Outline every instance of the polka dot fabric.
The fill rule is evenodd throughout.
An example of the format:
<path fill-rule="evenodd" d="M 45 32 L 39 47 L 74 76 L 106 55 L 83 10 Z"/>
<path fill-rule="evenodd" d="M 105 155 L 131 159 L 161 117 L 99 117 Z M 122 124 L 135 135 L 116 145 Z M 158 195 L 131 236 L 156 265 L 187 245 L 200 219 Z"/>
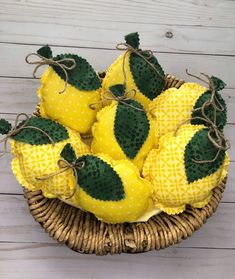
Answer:
<path fill-rule="evenodd" d="M 124 76 L 122 70 L 122 66 L 123 62 L 124 54 L 121 54 L 117 59 L 109 68 L 106 73 L 106 75 L 103 81 L 102 85 L 103 89 L 103 93 L 107 93 L 108 92 L 110 87 L 117 84 L 123 84 L 124 80 Z M 150 99 L 143 94 L 141 92 L 137 87 L 133 78 L 130 67 L 130 53 L 127 53 L 124 66 L 125 67 L 126 77 L 126 90 L 127 92 L 134 89 L 136 90 L 136 93 L 133 99 L 134 99 L 139 102 L 146 108 L 151 101 Z M 107 104 L 111 103 L 107 101 L 106 104 Z M 102 98 L 104 98 L 104 96 L 102 93 Z"/>
<path fill-rule="evenodd" d="M 118 201 L 105 201 L 98 199 L 93 198 L 89 195 L 80 187 L 75 194 L 74 199 L 78 201 L 77 205 L 83 208 L 87 211 L 94 213 L 98 219 L 104 221 L 108 223 L 118 223 L 129 222 L 146 221 L 152 216 L 158 213 L 160 211 L 158 209 L 154 208 L 152 199 L 150 198 L 152 187 L 150 183 L 145 179 L 141 178 L 138 170 L 134 164 L 127 160 L 114 160 L 106 154 L 97 154 L 97 157 L 107 163 L 117 174 L 120 178 L 122 182 L 125 194 L 125 198 Z M 95 187 L 95 184 L 90 186 L 91 187 Z"/>
<path fill-rule="evenodd" d="M 153 184 L 154 192 L 153 198 L 155 202 L 155 206 L 169 214 L 177 214 L 184 211 L 187 204 L 200 208 L 206 205 L 210 200 L 212 193 L 212 189 L 219 185 L 225 177 L 227 173 L 228 164 L 229 160 L 227 154 L 221 166 L 215 171 L 212 174 L 191 183 L 188 182 L 185 169 L 185 159 L 184 161 L 185 147 L 197 131 L 204 129 L 204 125 L 192 125 L 188 124 L 181 127 L 176 136 L 173 135 L 173 133 L 169 133 L 161 138 L 160 140 L 158 149 L 153 149 L 149 154 L 145 162 L 143 169 L 143 176 Z"/>
<path fill-rule="evenodd" d="M 91 127 L 95 120 L 97 110 L 100 106 L 96 106 L 96 110 L 92 110 L 89 105 L 100 101 L 100 93 L 101 89 L 90 91 L 82 91 L 68 84 L 66 91 L 63 93 L 59 93 L 64 87 L 64 80 L 60 78 L 58 74 L 49 66 L 41 78 L 41 82 L 42 84 L 38 91 L 38 95 L 41 101 L 40 104 L 40 112 L 43 117 L 47 117 L 57 121 L 62 124 L 81 133 L 85 134 L 90 132 Z"/>
<path fill-rule="evenodd" d="M 129 159 L 124 152 L 118 142 L 115 136 L 114 129 L 115 118 L 118 104 L 116 101 L 113 101 L 111 105 L 104 108 L 97 113 L 97 122 L 93 125 L 92 130 L 93 139 L 92 142 L 91 149 L 94 154 L 101 153 L 105 153 L 109 155 L 114 159 L 118 160 L 123 159 Z M 154 140 L 155 126 L 154 122 L 148 114 L 148 117 L 150 126 L 149 133 L 147 138 L 137 154 L 134 159 L 130 160 L 140 169 L 141 169 L 144 161 L 149 151 L 153 148 L 154 144 Z"/>

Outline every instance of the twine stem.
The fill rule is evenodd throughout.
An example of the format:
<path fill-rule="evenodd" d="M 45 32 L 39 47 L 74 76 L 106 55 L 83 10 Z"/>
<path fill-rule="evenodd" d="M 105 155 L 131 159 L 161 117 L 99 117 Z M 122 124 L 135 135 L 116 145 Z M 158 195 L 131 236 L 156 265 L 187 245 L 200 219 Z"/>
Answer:
<path fill-rule="evenodd" d="M 59 92 L 60 94 L 65 92 L 66 88 L 67 90 L 68 80 L 68 75 L 67 71 L 69 71 L 75 68 L 76 67 L 76 63 L 75 59 L 71 58 L 65 58 L 57 60 L 55 60 L 52 58 L 47 58 L 40 55 L 36 53 L 29 53 L 25 58 L 26 63 L 33 65 L 36 65 L 33 71 L 32 76 L 35 78 L 36 73 L 39 68 L 44 65 L 53 65 L 59 67 L 63 72 L 65 76 L 65 85 L 62 91 Z M 40 59 L 41 60 L 30 61 L 29 58 L 36 57 Z M 70 62 L 73 64 L 70 66 L 68 66 L 64 63 L 66 62 Z"/>

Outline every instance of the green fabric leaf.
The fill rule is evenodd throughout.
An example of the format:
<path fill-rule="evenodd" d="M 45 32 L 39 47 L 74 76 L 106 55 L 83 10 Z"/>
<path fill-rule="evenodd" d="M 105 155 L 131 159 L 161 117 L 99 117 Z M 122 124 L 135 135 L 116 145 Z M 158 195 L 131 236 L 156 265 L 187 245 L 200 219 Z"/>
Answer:
<path fill-rule="evenodd" d="M 117 97 L 124 96 L 125 92 L 125 86 L 122 84 L 117 84 L 115 85 L 114 85 L 110 87 L 109 88 L 109 89 L 113 95 Z"/>
<path fill-rule="evenodd" d="M 104 201 L 117 201 L 121 200 L 125 198 L 125 193 L 121 178 L 119 176 L 110 165 L 101 159 L 93 155 L 84 155 L 77 159 L 76 163 L 84 162 L 84 167 L 77 170 L 78 185 L 89 195 L 93 198 Z"/>
<path fill-rule="evenodd" d="M 195 133 L 194 135 L 187 145 L 186 145 L 184 158 L 185 164 L 185 169 L 188 182 L 190 183 L 206 177 L 212 174 L 217 171 L 224 161 L 225 155 L 225 151 L 220 151 L 219 155 L 215 161 L 211 163 L 198 163 L 193 161 L 192 159 L 197 160 L 212 160 L 216 156 L 218 149 L 215 148 L 213 144 L 209 141 L 208 136 L 208 128 L 204 128 Z"/>
<path fill-rule="evenodd" d="M 159 76 L 153 68 L 142 58 L 136 54 L 135 53 L 131 53 L 130 58 L 130 69 L 134 80 L 136 85 L 141 92 L 148 98 L 152 100 L 160 94 L 164 88 L 165 84 L 165 80 L 161 77 L 162 75 L 164 77 L 165 76 L 164 72 L 162 68 L 158 62 L 157 58 L 153 55 L 149 60 L 148 58 L 149 61 L 161 75 Z M 141 53 L 146 57 L 148 57 L 148 53 Z"/>
<path fill-rule="evenodd" d="M 10 130 L 11 130 L 12 126 L 8 121 L 4 119 L 0 119 L 0 134 L 5 135 L 6 133 L 7 135 Z"/>
<path fill-rule="evenodd" d="M 61 157 L 63 157 L 66 161 L 70 163 L 74 162 L 77 158 L 76 159 L 76 154 L 73 148 L 70 143 L 67 143 L 64 147 L 61 153 Z"/>
<path fill-rule="evenodd" d="M 139 36 L 138 32 L 134 32 L 134 33 L 127 34 L 125 37 L 125 39 L 126 43 L 133 47 L 133 48 L 138 49 L 139 47 Z"/>
<path fill-rule="evenodd" d="M 48 58 L 46 59 L 52 58 L 52 53 L 51 48 L 47 45 L 46 45 L 42 47 L 36 52 L 43 57 Z"/>
<path fill-rule="evenodd" d="M 145 111 L 140 111 L 121 103 L 120 102 L 117 106 L 115 118 L 114 129 L 114 133 L 117 141 L 120 146 L 127 157 L 131 159 L 135 158 L 140 149 L 145 142 L 148 136 L 150 128 L 150 124 L 147 116 Z M 143 109 L 142 105 L 136 101 L 132 100 L 127 101 L 127 103 L 137 108 Z"/>
<path fill-rule="evenodd" d="M 101 87 L 101 82 L 98 76 L 95 71 L 89 63 L 83 58 L 73 54 L 62 54 L 55 57 L 54 60 L 58 60 L 66 58 L 70 58 L 74 59 L 76 63 L 76 67 L 75 68 L 71 70 L 67 70 L 68 76 L 68 83 L 73 86 L 80 90 L 89 91 L 96 90 Z M 64 80 L 66 79 L 64 72 L 61 68 L 55 65 L 52 65 L 53 68 L 58 75 Z M 67 66 L 72 66 L 72 63 L 68 61 L 67 63 L 66 61 L 62 63 L 66 65 Z"/>
<path fill-rule="evenodd" d="M 223 99 L 220 94 L 216 92 L 216 98 L 222 106 L 224 110 L 222 111 L 217 110 L 216 114 L 217 126 L 219 129 L 223 129 L 226 124 L 227 120 L 227 109 L 225 101 Z M 201 108 L 204 103 L 210 100 L 211 96 L 211 91 L 208 90 L 200 96 L 195 104 L 194 109 L 196 109 Z M 205 113 L 208 118 L 212 120 L 213 120 L 214 115 L 213 114 L 213 110 L 211 106 L 210 106 L 205 109 Z M 191 122 L 191 124 L 203 124 L 207 126 L 209 124 L 199 119 L 192 119 Z M 192 112 L 192 117 L 203 117 L 201 110 L 197 110 Z M 220 107 L 217 101 L 216 103 L 217 107 Z"/>
<path fill-rule="evenodd" d="M 55 143 L 58 142 L 68 139 L 69 136 L 67 130 L 61 125 L 49 119 L 37 117 L 31 117 L 28 122 L 26 127 L 28 127 L 28 128 L 23 129 L 18 133 L 11 137 L 15 140 L 33 145 L 52 144 L 49 138 L 40 131 L 33 128 L 34 127 L 38 128 L 42 130 L 50 136 Z M 26 121 L 22 121 L 18 126 L 19 128 Z"/>
<path fill-rule="evenodd" d="M 214 76 L 211 76 L 211 78 L 212 80 L 216 91 L 219 91 L 225 88 L 226 84 L 226 83 L 219 78 Z"/>

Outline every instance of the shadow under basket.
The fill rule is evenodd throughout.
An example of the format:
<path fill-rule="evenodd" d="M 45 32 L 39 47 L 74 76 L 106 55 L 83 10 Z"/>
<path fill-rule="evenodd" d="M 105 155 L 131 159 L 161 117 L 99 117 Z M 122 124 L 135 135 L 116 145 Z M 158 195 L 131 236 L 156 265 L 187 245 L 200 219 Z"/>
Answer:
<path fill-rule="evenodd" d="M 49 199 L 44 197 L 40 191 L 31 191 L 24 189 L 24 195 L 28 202 L 30 211 L 35 220 L 41 225 L 50 236 L 60 243 L 63 243 L 76 252 L 101 255 L 121 253 L 136 253 L 162 249 L 171 246 L 192 235 L 194 231 L 198 230 L 215 211 L 222 197 L 222 194 L 225 188 L 226 178 L 222 183 L 213 190 L 213 195 L 209 203 L 205 207 L 198 209 L 188 206 L 183 213 L 176 215 L 169 215 L 162 213 L 153 217 L 146 222 L 137 223 L 107 224 L 100 221 L 92 214 L 84 212 L 57 199 Z M 185 82 L 167 74 L 166 79 L 166 88 L 174 87 L 178 88 Z"/>

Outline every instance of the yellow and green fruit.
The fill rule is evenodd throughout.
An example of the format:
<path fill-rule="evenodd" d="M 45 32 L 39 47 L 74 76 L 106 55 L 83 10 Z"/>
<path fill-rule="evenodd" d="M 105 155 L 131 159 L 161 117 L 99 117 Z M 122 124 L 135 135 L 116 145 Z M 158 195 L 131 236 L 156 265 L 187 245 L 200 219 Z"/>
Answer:
<path fill-rule="evenodd" d="M 125 36 L 126 43 L 128 44 L 147 59 L 149 63 L 148 63 L 141 57 L 134 52 L 128 51 L 120 55 L 117 59 L 108 69 L 105 77 L 102 84 L 103 88 L 103 93 L 102 97 L 105 98 L 105 94 L 109 91 L 109 88 L 117 84 L 124 84 L 124 76 L 123 67 L 126 75 L 126 91 L 136 90 L 136 93 L 134 99 L 141 103 L 147 109 L 147 105 L 156 97 L 161 93 L 165 85 L 164 72 L 157 59 L 153 54 L 150 58 L 148 51 L 142 51 L 139 47 L 139 37 L 138 33 L 132 33 Z"/>
<path fill-rule="evenodd" d="M 54 61 L 58 61 L 62 59 L 74 59 L 76 65 L 73 69 L 67 70 L 68 80 L 67 88 L 65 87 L 66 77 L 64 71 L 57 65 L 52 65 L 46 69 L 41 78 L 41 86 L 38 90 L 38 95 L 40 99 L 40 112 L 42 116 L 50 118 L 72 129 L 84 134 L 89 133 L 92 125 L 95 120 L 96 113 L 99 107 L 97 105 L 93 110 L 88 105 L 99 102 L 101 97 L 101 82 L 97 74 L 89 63 L 85 59 L 74 54 L 62 54 L 52 58 L 52 53 L 49 47 L 46 46 L 38 50 L 38 54 L 49 59 L 53 59 Z M 64 61 L 63 63 L 68 66 L 72 66 L 70 61 Z M 65 90 L 62 94 L 63 88 Z"/>
<path fill-rule="evenodd" d="M 159 213 L 159 209 L 155 208 L 153 204 L 153 200 L 150 197 L 152 193 L 152 185 L 146 180 L 140 177 L 138 169 L 129 160 L 114 160 L 106 154 L 99 154 L 95 155 L 85 155 L 78 158 L 74 163 L 82 165 L 84 166 L 76 170 L 77 184 L 77 190 L 74 196 L 70 201 L 72 205 L 83 209 L 96 215 L 98 219 L 108 223 L 118 223 L 129 222 L 146 221 L 152 216 Z"/>
<path fill-rule="evenodd" d="M 105 107 L 97 113 L 97 123 L 96 121 L 92 128 L 93 141 L 92 139 L 91 149 L 94 154 L 101 153 L 106 153 L 116 160 L 125 159 L 130 159 L 140 170 L 148 153 L 153 147 L 155 143 L 154 133 L 155 135 L 155 122 L 149 114 L 145 112 L 143 106 L 138 102 L 134 100 L 125 100 L 121 102 L 113 100 L 110 105 Z M 124 89 L 122 85 L 117 85 L 110 88 L 110 90 L 114 96 L 119 97 L 124 95 Z"/>
<path fill-rule="evenodd" d="M 166 90 L 153 100 L 149 105 L 148 110 L 156 120 L 156 133 L 158 138 L 170 132 L 175 131 L 179 124 L 188 119 L 192 118 L 190 122 L 192 124 L 202 124 L 207 125 L 207 123 L 201 119 L 197 119 L 197 117 L 202 117 L 202 111 L 201 109 L 204 103 L 209 101 L 211 97 L 211 91 L 205 87 L 199 84 L 195 83 L 184 83 L 179 89 L 175 88 L 170 88 Z M 216 124 L 220 130 L 225 126 L 227 118 L 226 115 L 227 111 L 225 102 L 218 91 L 223 89 L 225 85 L 221 80 L 215 77 L 212 77 L 217 91 L 215 100 L 217 108 L 216 114 L 217 122 Z M 208 118 L 212 120 L 213 118 L 213 110 L 211 106 L 208 106 L 205 111 Z"/>
<path fill-rule="evenodd" d="M 187 204 L 200 209 L 209 202 L 212 195 L 212 190 L 220 184 L 227 174 L 228 161 L 228 156 L 226 152 L 221 150 L 217 156 L 218 149 L 212 144 L 208 137 L 208 131 L 210 130 L 203 125 L 197 125 L 185 124 L 179 129 L 177 135 L 173 133 L 169 133 L 162 137 L 160 140 L 158 149 L 153 149 L 149 154 L 145 162 L 143 169 L 143 176 L 153 184 L 154 192 L 153 198 L 155 202 L 155 206 L 169 214 L 177 214 L 184 211 Z"/>
<path fill-rule="evenodd" d="M 57 175 L 53 175 L 61 170 L 57 162 L 62 159 L 61 154 L 67 144 L 71 144 L 75 151 L 77 156 L 90 153 L 89 147 L 84 143 L 82 141 L 79 133 L 63 126 L 49 119 L 36 117 L 31 117 L 24 128 L 20 130 L 10 138 L 11 151 L 13 155 L 12 168 L 14 174 L 21 185 L 30 190 L 41 190 L 44 196 L 51 198 L 59 197 L 65 199 L 72 194 L 76 181 L 74 180 L 73 171 L 70 169 Z M 11 124 L 1 118 L 0 123 L 0 133 L 7 134 L 11 128 Z M 18 128 L 20 128 L 24 123 L 24 121 L 19 124 Z M 47 177 L 47 179 L 40 179 Z"/>

